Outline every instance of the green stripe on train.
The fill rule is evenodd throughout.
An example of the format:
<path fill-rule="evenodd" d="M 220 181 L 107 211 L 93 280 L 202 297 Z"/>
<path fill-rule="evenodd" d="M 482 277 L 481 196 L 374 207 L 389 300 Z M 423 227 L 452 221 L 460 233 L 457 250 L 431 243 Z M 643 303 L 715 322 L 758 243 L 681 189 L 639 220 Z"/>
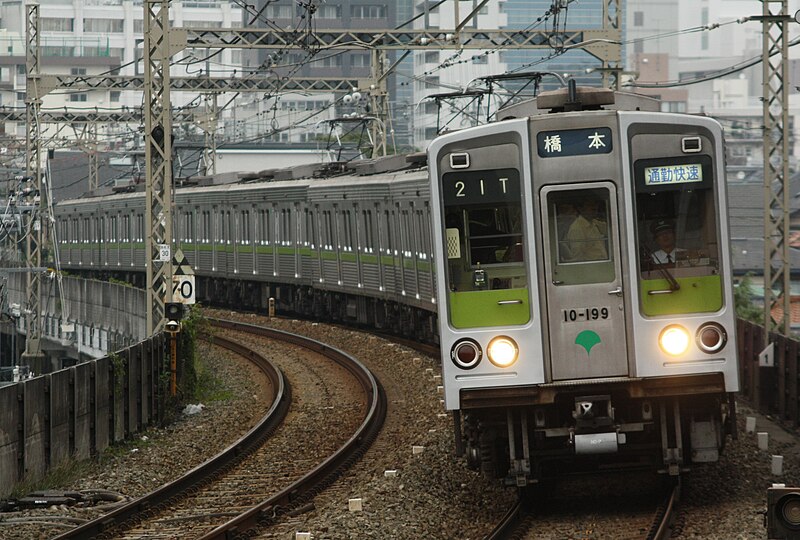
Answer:
<path fill-rule="evenodd" d="M 473 328 L 518 325 L 526 324 L 530 319 L 529 293 L 527 288 L 520 289 L 504 289 L 481 291 L 449 292 L 450 322 L 454 328 Z M 521 300 L 521 304 L 511 304 L 499 305 L 498 301 Z"/>
<path fill-rule="evenodd" d="M 643 314 L 650 316 L 710 312 L 718 311 L 722 306 L 722 278 L 718 275 L 683 278 L 675 278 L 681 288 L 668 294 L 661 294 L 649 295 L 648 291 L 659 290 L 670 290 L 670 285 L 667 279 L 641 280 L 640 287 L 641 306 Z"/>

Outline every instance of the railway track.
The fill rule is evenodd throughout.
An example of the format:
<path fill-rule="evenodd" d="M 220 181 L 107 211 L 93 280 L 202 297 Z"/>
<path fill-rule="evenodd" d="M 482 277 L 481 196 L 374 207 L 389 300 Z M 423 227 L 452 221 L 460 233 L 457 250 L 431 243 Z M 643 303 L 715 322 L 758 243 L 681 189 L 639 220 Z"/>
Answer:
<path fill-rule="evenodd" d="M 660 497 L 655 497 L 659 502 L 657 508 L 650 512 L 651 518 L 648 526 L 643 526 L 646 515 L 642 509 L 632 510 L 622 523 L 610 523 L 587 532 L 586 527 L 576 527 L 572 533 L 565 531 L 576 521 L 580 523 L 592 522 L 592 517 L 585 520 L 576 520 L 574 514 L 553 518 L 552 503 L 539 505 L 522 490 L 519 497 L 484 540 L 520 540 L 528 538 L 550 538 L 543 534 L 545 529 L 553 528 L 553 520 L 566 519 L 570 522 L 551 538 L 567 537 L 583 538 L 590 537 L 618 538 L 652 540 L 664 540 L 671 537 L 674 530 L 677 503 L 680 497 L 680 481 L 670 482 L 670 489 L 663 489 Z M 543 517 L 547 522 L 546 527 L 539 524 Z"/>
<path fill-rule="evenodd" d="M 274 404 L 257 426 L 218 455 L 174 481 L 101 517 L 65 533 L 57 538 L 112 538 L 173 537 L 233 538 L 260 524 L 264 525 L 308 500 L 355 460 L 369 446 L 381 427 L 386 411 L 386 404 L 380 384 L 364 366 L 354 358 L 321 342 L 290 333 L 237 322 L 216 319 L 211 321 L 217 331 L 212 342 L 246 357 L 260 366 L 276 390 Z M 333 405 L 321 406 L 310 394 L 317 394 L 333 403 L 344 394 L 353 394 L 352 384 L 361 389 L 362 395 L 350 404 L 350 409 L 361 409 L 361 417 L 350 424 L 347 434 L 335 440 L 338 447 L 329 452 L 323 445 L 315 445 L 306 455 L 288 445 L 286 438 L 305 440 L 295 430 L 320 422 L 321 418 L 293 403 L 287 382 L 278 370 L 256 349 L 265 348 L 264 339 L 270 340 L 270 350 L 288 360 L 283 367 L 296 372 L 287 374 L 313 384 L 300 398 L 324 416 Z M 344 374 L 352 381 L 344 393 L 325 382 Z M 310 354 L 314 357 L 321 356 L 328 361 L 300 367 L 301 356 Z M 295 470 L 288 471 L 280 466 L 275 452 L 285 447 L 283 462 L 294 464 Z M 284 350 L 287 346 L 303 348 L 306 352 L 298 356 Z"/>

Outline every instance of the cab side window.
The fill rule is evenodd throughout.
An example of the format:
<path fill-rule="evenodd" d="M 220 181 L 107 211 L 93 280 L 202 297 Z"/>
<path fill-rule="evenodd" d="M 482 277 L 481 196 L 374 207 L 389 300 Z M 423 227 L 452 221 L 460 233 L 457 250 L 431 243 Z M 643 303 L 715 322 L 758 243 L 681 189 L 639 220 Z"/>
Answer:
<path fill-rule="evenodd" d="M 514 169 L 459 172 L 446 173 L 441 181 L 444 202 L 445 254 L 447 259 L 449 287 L 451 291 L 465 291 L 522 288 L 527 287 L 527 278 L 523 260 L 524 246 L 522 201 L 519 173 Z"/>

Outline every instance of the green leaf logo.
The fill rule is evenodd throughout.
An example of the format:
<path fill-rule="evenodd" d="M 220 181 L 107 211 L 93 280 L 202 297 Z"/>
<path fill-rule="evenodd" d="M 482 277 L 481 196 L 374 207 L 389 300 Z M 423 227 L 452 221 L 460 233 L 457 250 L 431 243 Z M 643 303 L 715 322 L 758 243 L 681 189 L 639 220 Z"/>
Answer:
<path fill-rule="evenodd" d="M 574 342 L 586 350 L 588 356 L 592 348 L 597 344 L 601 343 L 601 339 L 597 333 L 593 331 L 589 330 L 585 330 L 578 334 Z"/>

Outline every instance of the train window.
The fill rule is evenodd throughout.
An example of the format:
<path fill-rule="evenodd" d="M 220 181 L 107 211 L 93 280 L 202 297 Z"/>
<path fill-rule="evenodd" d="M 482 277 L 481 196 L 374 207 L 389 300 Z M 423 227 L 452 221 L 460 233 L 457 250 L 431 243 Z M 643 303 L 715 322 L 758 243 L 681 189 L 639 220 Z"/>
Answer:
<path fill-rule="evenodd" d="M 393 253 L 394 247 L 394 242 L 392 222 L 392 214 L 388 209 L 384 213 L 384 221 L 385 225 L 384 229 L 385 239 L 385 252 L 390 255 L 394 254 Z"/>
<path fill-rule="evenodd" d="M 404 256 L 410 256 L 410 251 L 409 247 L 410 241 L 410 225 L 409 214 L 408 210 L 402 210 L 400 213 L 401 221 L 401 225 L 400 246 Z"/>
<path fill-rule="evenodd" d="M 363 250 L 367 253 L 372 253 L 374 250 L 374 234 L 372 218 L 372 210 L 364 210 L 362 211 L 364 226 Z"/>
<path fill-rule="evenodd" d="M 332 250 L 334 241 L 332 216 L 332 212 L 329 210 L 323 212 L 323 227 L 324 245 L 325 249 Z"/>
<path fill-rule="evenodd" d="M 145 230 L 144 224 L 145 216 L 142 214 L 138 214 L 136 219 L 137 237 L 137 242 L 142 242 L 144 239 L 144 228 Z"/>
<path fill-rule="evenodd" d="M 527 276 L 523 259 L 524 248 L 522 198 L 518 171 L 514 169 L 500 169 L 491 171 L 460 171 L 443 175 L 442 183 L 445 221 L 445 249 L 448 259 L 448 274 L 449 286 L 452 291 L 464 291 L 521 288 L 527 287 Z"/>
<path fill-rule="evenodd" d="M 638 257 L 641 280 L 641 309 L 646 316 L 717 311 L 722 307 L 722 281 L 719 273 L 720 247 L 717 225 L 718 219 L 711 157 L 702 155 L 686 157 L 640 160 L 634 164 L 636 195 L 637 236 L 639 249 Z M 666 291 L 670 294 L 648 294 L 652 291 Z"/>
<path fill-rule="evenodd" d="M 608 190 L 581 190 L 554 193 L 549 196 L 550 214 L 556 249 L 558 265 L 608 261 L 610 251 L 608 223 Z"/>
<path fill-rule="evenodd" d="M 578 284 L 605 283 L 613 281 L 616 275 L 613 257 L 612 232 L 610 227 L 609 210 L 609 189 L 601 188 L 560 190 L 552 191 L 547 194 L 547 219 L 554 279 L 564 284 Z"/>
<path fill-rule="evenodd" d="M 130 242 L 130 216 L 124 215 L 122 218 L 121 241 L 126 242 Z"/>
<path fill-rule="evenodd" d="M 343 251 L 352 251 L 353 241 L 353 227 L 351 211 L 349 210 L 343 210 L 341 216 L 342 214 L 343 230 L 343 238 L 342 247 Z"/>

